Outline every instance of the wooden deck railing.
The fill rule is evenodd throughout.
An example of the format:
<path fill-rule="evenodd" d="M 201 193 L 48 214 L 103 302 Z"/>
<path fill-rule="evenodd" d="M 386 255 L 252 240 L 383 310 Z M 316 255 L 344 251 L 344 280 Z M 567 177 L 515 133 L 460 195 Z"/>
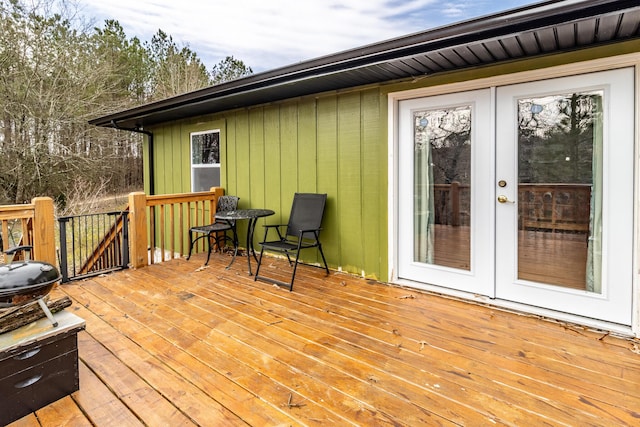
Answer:
<path fill-rule="evenodd" d="M 188 252 L 188 231 L 190 227 L 210 223 L 215 213 L 217 198 L 224 194 L 224 189 L 217 187 L 205 192 L 148 196 L 143 192 L 130 193 L 129 200 L 130 261 L 132 267 L 140 267 L 180 256 Z M 2 238 L 1 248 L 3 251 L 20 244 L 28 244 L 33 246 L 33 258 L 57 265 L 56 248 L 56 229 L 53 200 L 47 197 L 33 198 L 32 204 L 0 206 L 0 227 Z M 205 247 L 202 241 L 193 251 L 201 250 Z M 97 249 L 105 246 L 98 244 Z"/>
<path fill-rule="evenodd" d="M 217 187 L 208 192 L 148 196 L 142 192 L 130 193 L 129 200 L 130 262 L 134 268 L 182 256 L 188 252 L 188 231 L 190 227 L 210 223 L 214 215 L 218 197 L 224 194 L 224 189 Z M 520 228 L 525 229 L 529 228 L 584 232 L 589 229 L 590 186 L 577 184 L 520 184 L 519 191 Z M 21 244 L 33 245 L 33 258 L 56 265 L 56 243 L 53 199 L 46 197 L 33 198 L 32 204 L 0 206 L 0 225 L 2 232 L 2 251 L 12 246 L 12 231 L 20 230 Z M 469 185 L 436 185 L 436 202 L 441 223 L 457 226 L 469 224 Z M 203 249 L 202 242 L 195 250 Z"/>
<path fill-rule="evenodd" d="M 524 230 L 541 230 L 579 232 L 583 233 L 589 230 L 591 188 L 590 184 L 551 184 L 538 183 L 534 184 L 519 184 L 518 189 L 519 229 Z M 451 184 L 434 184 L 434 197 L 435 219 L 436 224 L 443 224 L 453 226 L 468 226 L 470 221 L 470 186 L 455 182 Z"/>
<path fill-rule="evenodd" d="M 142 192 L 130 193 L 129 198 L 130 254 L 132 267 L 140 267 L 178 257 L 188 252 L 188 231 L 191 226 L 211 224 L 217 203 L 217 198 L 224 194 L 224 189 L 216 187 L 207 192 L 148 196 Z"/>
<path fill-rule="evenodd" d="M 591 185 L 587 184 L 519 184 L 518 206 L 520 222 L 518 227 L 523 230 L 538 229 L 554 231 L 564 231 L 584 233 L 589 232 L 591 193 Z"/>
<path fill-rule="evenodd" d="M 434 197 L 435 223 L 450 225 L 455 227 L 460 226 L 470 226 L 470 200 L 470 185 L 466 184 L 461 184 L 455 181 L 450 184 L 434 184 Z"/>
<path fill-rule="evenodd" d="M 33 222 L 34 210 L 32 205 L 14 205 L 10 206 L 4 206 L 0 207 L 0 246 L 3 252 L 15 246 L 24 245 L 28 245 L 32 244 L 32 234 L 31 229 Z"/>
<path fill-rule="evenodd" d="M 29 245 L 33 246 L 32 258 L 55 265 L 57 265 L 54 212 L 53 200 L 48 197 L 35 197 L 30 204 L 0 206 L 0 224 L 2 235 L 2 252 L 17 245 Z"/>

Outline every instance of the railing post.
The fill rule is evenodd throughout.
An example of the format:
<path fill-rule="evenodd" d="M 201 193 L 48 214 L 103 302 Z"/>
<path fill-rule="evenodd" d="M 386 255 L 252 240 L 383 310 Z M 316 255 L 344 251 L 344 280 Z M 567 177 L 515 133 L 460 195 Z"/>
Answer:
<path fill-rule="evenodd" d="M 68 218 L 61 218 L 57 221 L 59 222 L 60 246 L 60 270 L 62 277 L 62 282 L 65 283 L 69 281 L 68 266 L 68 249 L 67 244 L 66 225 L 68 221 Z"/>
<path fill-rule="evenodd" d="M 146 194 L 143 192 L 135 192 L 129 194 L 128 200 L 129 204 L 130 217 L 129 221 L 130 231 L 129 235 L 130 241 L 130 248 L 131 264 L 134 269 L 148 265 L 148 249 L 146 209 Z"/>
<path fill-rule="evenodd" d="M 212 220 L 216 212 L 218 198 L 224 195 L 224 188 L 220 187 L 210 187 L 210 192 L 214 193 L 213 196 L 214 196 L 210 203 L 210 213 Z"/>
<path fill-rule="evenodd" d="M 55 221 L 53 199 L 49 197 L 37 197 L 31 200 L 34 207 L 33 236 L 33 258 L 56 266 Z"/>
<path fill-rule="evenodd" d="M 129 251 L 129 232 L 128 211 L 123 211 L 121 221 L 123 222 L 122 231 L 122 245 L 121 243 L 122 267 L 123 269 L 128 267 L 130 254 Z"/>
<path fill-rule="evenodd" d="M 456 181 L 451 182 L 450 192 L 451 214 L 451 225 L 455 227 L 460 226 L 460 193 L 459 186 L 460 188 L 460 183 Z"/>
<path fill-rule="evenodd" d="M 220 187 L 211 187 L 209 191 L 213 193 L 213 197 L 210 201 L 210 217 L 212 221 L 214 221 L 215 215 L 217 208 L 217 204 L 218 198 L 224 195 L 224 189 Z M 220 250 L 219 244 L 216 244 L 216 250 Z M 219 232 L 216 238 L 220 236 Z"/>

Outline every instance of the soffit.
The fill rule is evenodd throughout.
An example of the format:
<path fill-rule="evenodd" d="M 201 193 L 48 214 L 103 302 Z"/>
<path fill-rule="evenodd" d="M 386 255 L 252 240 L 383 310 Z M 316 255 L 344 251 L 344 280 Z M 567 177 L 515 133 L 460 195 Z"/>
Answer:
<path fill-rule="evenodd" d="M 247 77 L 95 119 L 88 122 L 93 125 L 141 129 L 160 123 L 323 92 L 373 84 L 410 79 L 458 70 L 591 47 L 628 40 L 640 37 L 640 3 L 636 0 L 597 0 L 547 1 L 501 13 L 402 37 L 319 58 Z"/>

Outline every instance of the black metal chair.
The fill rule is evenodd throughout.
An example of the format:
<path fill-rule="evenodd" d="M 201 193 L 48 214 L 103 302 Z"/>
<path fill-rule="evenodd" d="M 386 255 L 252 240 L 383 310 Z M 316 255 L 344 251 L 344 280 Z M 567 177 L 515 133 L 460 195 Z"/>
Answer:
<path fill-rule="evenodd" d="M 186 260 L 189 260 L 194 246 L 199 239 L 206 238 L 208 253 L 205 265 L 208 264 L 213 247 L 218 247 L 225 244 L 227 240 L 233 242 L 235 252 L 238 248 L 237 237 L 235 233 L 235 224 L 230 221 L 216 219 L 212 224 L 193 227 L 189 228 L 189 254 Z M 218 199 L 216 212 L 230 211 L 237 209 L 239 197 L 233 196 L 220 196 Z M 225 233 L 230 230 L 233 234 L 232 238 Z M 194 239 L 194 235 L 200 235 Z"/>
<path fill-rule="evenodd" d="M 319 238 L 327 194 L 295 193 L 288 224 L 284 225 L 265 225 L 265 234 L 264 241 L 260 243 L 261 249 L 254 280 L 262 280 L 282 286 L 288 286 L 290 291 L 292 290 L 298 264 L 306 264 L 321 268 L 321 266 L 301 262 L 299 258 L 301 250 L 313 248 L 317 248 L 321 256 L 327 275 L 329 271 Z M 265 250 L 286 254 L 290 266 L 292 263 L 291 256 L 295 254 L 295 261 L 290 283 L 286 283 L 275 279 L 259 275 L 263 257 Z M 268 235 L 270 229 L 275 229 L 279 239 L 268 241 Z M 280 228 L 286 226 L 285 235 L 281 233 Z"/>

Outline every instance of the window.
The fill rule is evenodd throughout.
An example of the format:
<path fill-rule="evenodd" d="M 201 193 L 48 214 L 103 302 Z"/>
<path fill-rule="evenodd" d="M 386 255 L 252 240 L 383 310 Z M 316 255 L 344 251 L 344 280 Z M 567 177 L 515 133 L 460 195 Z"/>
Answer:
<path fill-rule="evenodd" d="M 195 192 L 202 191 L 209 191 L 210 187 L 220 186 L 220 130 L 210 130 L 208 131 L 191 133 L 190 137 L 191 141 L 191 190 Z"/>

